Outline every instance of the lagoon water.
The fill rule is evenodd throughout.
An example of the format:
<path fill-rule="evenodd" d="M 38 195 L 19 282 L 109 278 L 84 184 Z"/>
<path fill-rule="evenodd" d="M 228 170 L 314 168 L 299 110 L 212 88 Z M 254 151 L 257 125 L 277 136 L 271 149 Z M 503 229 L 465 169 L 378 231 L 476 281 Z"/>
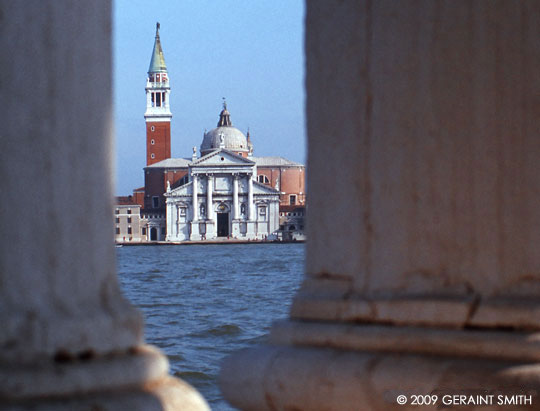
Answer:
<path fill-rule="evenodd" d="M 196 387 L 207 400 L 213 410 L 228 410 L 232 409 L 222 398 L 217 383 L 217 377 L 222 359 L 232 352 L 263 342 L 272 322 L 287 317 L 292 299 L 301 282 L 304 266 L 304 244 L 254 244 L 193 245 L 179 246 L 138 246 L 117 248 L 117 261 L 120 284 L 126 297 L 143 312 L 145 319 L 145 334 L 147 342 L 158 347 L 168 355 L 171 365 L 171 372 Z"/>

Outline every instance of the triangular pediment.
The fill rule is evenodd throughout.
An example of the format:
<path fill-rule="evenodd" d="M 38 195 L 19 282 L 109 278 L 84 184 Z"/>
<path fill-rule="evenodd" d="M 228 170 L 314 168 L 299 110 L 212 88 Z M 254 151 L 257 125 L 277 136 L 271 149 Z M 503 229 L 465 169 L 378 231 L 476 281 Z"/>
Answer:
<path fill-rule="evenodd" d="M 169 191 L 164 194 L 166 197 L 173 196 L 193 195 L 193 182 L 189 182 L 187 183 L 170 191 Z"/>
<path fill-rule="evenodd" d="M 279 191 L 273 188 L 258 182 L 254 181 L 253 182 L 253 193 L 256 194 L 279 194 Z"/>
<path fill-rule="evenodd" d="M 206 155 L 195 161 L 191 163 L 191 167 L 219 166 L 241 166 L 254 165 L 254 162 L 225 149 L 220 149 Z"/>

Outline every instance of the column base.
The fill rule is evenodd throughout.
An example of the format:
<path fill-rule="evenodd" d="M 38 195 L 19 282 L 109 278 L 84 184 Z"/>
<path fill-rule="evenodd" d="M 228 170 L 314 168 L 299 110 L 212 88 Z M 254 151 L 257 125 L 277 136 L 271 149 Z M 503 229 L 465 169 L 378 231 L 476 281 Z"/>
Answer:
<path fill-rule="evenodd" d="M 256 223 L 257 222 L 253 221 L 250 220 L 246 222 L 246 237 L 251 239 L 255 239 L 256 237 L 256 226 L 255 228 Z"/>
<path fill-rule="evenodd" d="M 199 225 L 200 221 L 199 220 L 195 220 L 190 223 L 191 225 L 190 240 L 201 240 L 201 236 L 199 232 Z"/>
<path fill-rule="evenodd" d="M 38 364 L 19 366 L 12 364 L 0 366 L 0 410 L 18 410 L 52 411 L 97 409 L 108 410 L 210 410 L 204 398 L 188 384 L 181 380 L 168 376 L 168 360 L 156 349 L 149 346 L 142 346 L 125 353 L 110 354 L 96 358 L 44 360 Z"/>
<path fill-rule="evenodd" d="M 217 233 L 216 224 L 215 220 L 207 220 L 206 223 L 206 239 L 213 239 L 217 237 Z"/>
<path fill-rule="evenodd" d="M 482 331 L 477 331 L 467 345 L 468 330 L 442 330 L 454 334 L 453 342 L 461 336 L 461 344 L 456 353 L 451 353 L 450 342 L 441 351 L 440 346 L 444 339 L 422 339 L 431 330 L 376 326 L 375 331 L 364 325 L 288 322 L 275 326 L 270 339 L 273 344 L 240 351 L 225 360 L 220 374 L 220 386 L 225 398 L 233 405 L 244 410 L 303 409 L 315 410 L 359 410 L 419 409 L 412 402 L 416 396 L 437 395 L 436 404 L 423 405 L 422 409 L 435 409 L 456 404 L 456 395 L 488 401 L 481 405 L 482 410 L 519 409 L 532 409 L 540 405 L 540 369 L 538 349 L 538 335 L 514 335 L 510 331 L 505 337 L 501 331 L 496 338 L 499 343 L 506 338 L 514 342 L 510 348 L 490 341 L 493 336 L 489 331 L 481 339 Z M 382 328 L 388 333 L 396 332 L 395 338 L 404 332 L 413 339 L 418 336 L 416 349 L 406 348 L 411 339 L 400 346 L 399 338 L 393 339 L 384 334 Z M 406 395 L 407 404 L 401 406 L 397 401 L 399 395 Z M 515 348 L 523 355 L 511 353 Z M 476 409 L 469 403 L 467 409 Z M 484 356 L 483 348 L 489 347 Z M 330 331 L 326 326 L 336 327 Z"/>

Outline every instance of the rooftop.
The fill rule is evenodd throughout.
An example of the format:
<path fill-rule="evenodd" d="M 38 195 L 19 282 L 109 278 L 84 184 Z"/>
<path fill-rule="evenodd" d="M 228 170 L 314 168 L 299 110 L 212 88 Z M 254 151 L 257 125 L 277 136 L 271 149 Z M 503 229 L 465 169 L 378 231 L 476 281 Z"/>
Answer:
<path fill-rule="evenodd" d="M 158 168 L 183 168 L 183 167 L 187 168 L 190 163 L 192 162 L 191 158 L 169 158 L 153 164 L 146 167 L 145 168 L 145 169 Z"/>
<path fill-rule="evenodd" d="M 291 161 L 282 157 L 278 156 L 268 156 L 264 157 L 251 157 L 250 159 L 255 162 L 257 166 L 303 166 L 303 164 Z"/>

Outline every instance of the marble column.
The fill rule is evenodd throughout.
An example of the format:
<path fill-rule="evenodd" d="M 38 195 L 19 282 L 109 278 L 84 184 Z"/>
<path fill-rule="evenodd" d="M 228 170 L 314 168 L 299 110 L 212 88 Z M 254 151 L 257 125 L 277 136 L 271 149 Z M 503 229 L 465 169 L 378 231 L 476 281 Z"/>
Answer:
<path fill-rule="evenodd" d="M 198 176 L 197 174 L 193 174 L 192 181 L 192 192 L 193 190 L 192 198 L 193 218 L 193 222 L 197 221 L 199 219 L 198 214 Z"/>
<path fill-rule="evenodd" d="M 233 179 L 233 218 L 236 220 L 240 219 L 239 218 L 239 210 L 238 191 L 238 184 L 239 176 L 234 174 Z"/>
<path fill-rule="evenodd" d="M 2 109 L 2 137 L 0 141 L 0 229 L 3 235 L 0 251 L 0 409 L 20 410 L 62 410 L 103 409 L 157 410 L 208 409 L 202 397 L 186 383 L 168 376 L 168 360 L 155 348 L 144 345 L 141 314 L 121 295 L 116 276 L 115 250 L 113 245 L 112 164 L 111 6 L 109 1 L 96 0 L 65 7 L 65 3 L 52 1 L 34 2 L 31 7 L 22 3 L 3 3 L 1 8 L 0 46 L 9 57 L 0 62 L 3 81 L 0 85 L 0 94 L 10 100 Z"/>
<path fill-rule="evenodd" d="M 253 203 L 253 182 L 252 175 L 248 174 L 247 176 L 248 182 L 248 220 L 255 220 L 254 208 Z"/>
<path fill-rule="evenodd" d="M 213 190 L 213 176 L 208 174 L 207 179 L 207 219 L 210 220 L 214 220 L 213 209 L 213 202 L 212 198 Z"/>
<path fill-rule="evenodd" d="M 167 241 L 174 237 L 173 226 L 174 226 L 173 221 L 173 214 L 176 210 L 176 205 L 170 203 L 168 199 L 166 197 L 166 220 L 167 232 L 166 239 Z"/>
<path fill-rule="evenodd" d="M 178 236 L 179 216 L 179 208 L 178 204 L 174 203 L 172 210 L 171 222 L 171 227 L 172 233 L 171 235 L 175 240 Z M 175 223 L 172 223 L 173 219 Z"/>
<path fill-rule="evenodd" d="M 540 91 L 540 2 L 355 1 L 336 3 L 318 0 L 306 2 L 306 64 L 309 202 L 305 281 L 293 301 L 290 319 L 274 324 L 268 345 L 246 350 L 227 359 L 222 370 L 221 387 L 227 400 L 241 409 L 377 410 L 414 408 L 412 395 L 435 394 L 441 407 L 444 395 L 525 395 L 530 400 L 511 409 L 540 407 L 540 178 L 540 117 L 537 110 Z M 406 406 L 397 405 L 398 395 L 405 395 Z"/>

